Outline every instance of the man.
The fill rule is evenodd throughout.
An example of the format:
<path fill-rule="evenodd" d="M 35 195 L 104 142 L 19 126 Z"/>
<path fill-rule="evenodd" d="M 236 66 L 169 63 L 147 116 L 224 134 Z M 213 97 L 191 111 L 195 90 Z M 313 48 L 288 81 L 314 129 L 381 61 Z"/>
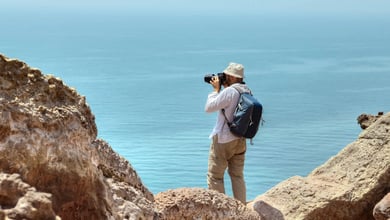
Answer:
<path fill-rule="evenodd" d="M 232 121 L 234 111 L 241 93 L 236 90 L 238 89 L 243 92 L 249 92 L 249 89 L 243 81 L 244 75 L 244 69 L 243 65 L 235 63 L 230 63 L 224 71 L 225 79 L 223 83 L 224 88 L 221 92 L 221 83 L 219 77 L 215 75 L 210 82 L 214 90 L 209 95 L 205 107 L 206 112 L 218 112 L 217 120 L 210 137 L 212 141 L 210 148 L 207 180 L 209 189 L 212 189 L 225 194 L 224 181 L 224 173 L 227 168 L 232 183 L 233 197 L 245 204 L 246 202 L 246 189 L 243 172 L 246 148 L 246 139 L 242 137 L 238 137 L 231 133 L 225 117 L 222 112 L 223 108 L 228 121 Z"/>

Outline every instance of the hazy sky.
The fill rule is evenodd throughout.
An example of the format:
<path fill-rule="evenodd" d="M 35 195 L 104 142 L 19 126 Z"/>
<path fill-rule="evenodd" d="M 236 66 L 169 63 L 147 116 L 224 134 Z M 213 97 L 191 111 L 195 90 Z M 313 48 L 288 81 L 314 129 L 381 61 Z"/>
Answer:
<path fill-rule="evenodd" d="M 184 14 L 189 13 L 195 14 L 199 13 L 216 14 L 230 14 L 230 15 L 267 13 L 274 14 L 321 14 L 330 15 L 334 14 L 375 15 L 383 15 L 390 14 L 390 0 L 68 0 L 64 1 L 60 0 L 14 0 L 1 3 L 1 9 L 12 9 L 21 8 L 25 10 L 36 10 L 55 9 L 85 11 L 118 11 L 146 13 L 168 13 L 175 12 Z"/>

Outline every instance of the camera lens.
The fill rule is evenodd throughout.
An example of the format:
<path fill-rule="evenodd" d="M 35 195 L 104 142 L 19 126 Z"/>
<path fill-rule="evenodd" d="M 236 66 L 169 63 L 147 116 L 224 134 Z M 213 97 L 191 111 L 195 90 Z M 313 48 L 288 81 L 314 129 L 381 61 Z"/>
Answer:
<path fill-rule="evenodd" d="M 215 74 L 206 74 L 204 78 L 204 80 L 206 83 L 210 83 L 210 81 L 211 81 L 213 76 L 215 76 Z"/>

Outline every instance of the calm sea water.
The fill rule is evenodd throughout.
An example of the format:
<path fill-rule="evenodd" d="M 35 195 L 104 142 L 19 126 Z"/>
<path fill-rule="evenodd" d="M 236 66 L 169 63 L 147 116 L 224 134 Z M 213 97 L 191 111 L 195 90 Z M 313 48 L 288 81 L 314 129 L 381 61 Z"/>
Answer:
<path fill-rule="evenodd" d="M 80 94 L 85 95 L 95 115 L 100 138 L 105 139 L 118 152 L 130 161 L 147 187 L 154 193 L 181 187 L 206 187 L 207 160 L 210 141 L 208 137 L 215 122 L 216 114 L 205 114 L 204 107 L 207 95 L 211 90 L 211 86 L 203 82 L 203 75 L 222 71 L 230 61 L 243 63 L 246 68 L 246 81 L 265 108 L 264 117 L 266 122 L 255 139 L 253 146 L 248 145 L 245 173 L 248 191 L 248 199 L 253 199 L 281 181 L 294 175 L 306 175 L 357 138 L 360 131 L 356 118 L 360 113 L 390 112 L 390 19 L 324 18 L 256 16 L 236 18 L 228 17 L 144 16 L 118 15 L 106 16 L 92 15 L 88 16 L 74 15 L 49 14 L 38 16 L 13 16 L 12 22 L 2 25 L 0 40 L 0 52 L 9 57 L 20 59 L 48 74 L 53 74 L 63 79 L 66 84 L 77 89 Z M 230 183 L 226 175 L 227 191 L 231 195 Z"/>

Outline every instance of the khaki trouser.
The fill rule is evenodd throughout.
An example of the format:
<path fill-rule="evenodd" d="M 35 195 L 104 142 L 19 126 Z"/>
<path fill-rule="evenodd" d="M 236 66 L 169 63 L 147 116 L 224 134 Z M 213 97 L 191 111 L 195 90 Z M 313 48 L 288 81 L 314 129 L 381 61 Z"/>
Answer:
<path fill-rule="evenodd" d="M 224 173 L 227 167 L 228 168 L 228 172 L 231 179 L 233 193 L 233 197 L 245 204 L 246 202 L 246 189 L 243 172 L 244 168 L 245 155 L 246 147 L 246 140 L 243 138 L 237 139 L 227 143 L 218 143 L 217 135 L 215 135 L 211 144 L 210 149 L 208 165 L 208 177 L 207 175 L 208 188 L 215 190 L 221 193 L 225 193 L 224 182 Z"/>

